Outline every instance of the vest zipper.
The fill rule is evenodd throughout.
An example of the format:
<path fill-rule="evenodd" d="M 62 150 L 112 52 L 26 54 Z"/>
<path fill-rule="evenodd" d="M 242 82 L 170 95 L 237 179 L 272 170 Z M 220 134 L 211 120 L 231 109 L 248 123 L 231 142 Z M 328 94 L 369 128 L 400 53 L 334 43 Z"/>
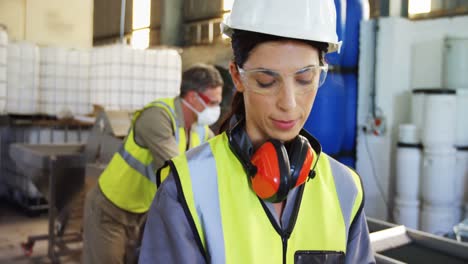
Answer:
<path fill-rule="evenodd" d="M 305 183 L 297 188 L 299 188 L 291 215 L 289 221 L 287 228 L 284 230 L 278 225 L 274 217 L 266 206 L 262 199 L 258 198 L 266 214 L 274 228 L 281 237 L 282 241 L 283 255 L 283 264 L 286 264 L 287 256 L 287 252 L 288 240 L 294 228 L 297 218 L 303 194 L 305 187 Z"/>
<path fill-rule="evenodd" d="M 305 184 L 302 184 L 304 185 L 300 186 L 297 194 L 293 209 L 289 220 L 288 225 L 282 236 L 283 238 L 283 263 L 286 264 L 286 262 L 287 256 L 286 258 L 287 249 L 288 243 L 287 245 L 288 240 L 290 237 L 295 226 L 299 211 L 302 200 L 303 193 L 305 188 Z"/>
<path fill-rule="evenodd" d="M 286 256 L 288 243 L 288 239 L 283 232 L 282 236 L 282 240 L 283 252 L 283 264 L 286 264 Z"/>

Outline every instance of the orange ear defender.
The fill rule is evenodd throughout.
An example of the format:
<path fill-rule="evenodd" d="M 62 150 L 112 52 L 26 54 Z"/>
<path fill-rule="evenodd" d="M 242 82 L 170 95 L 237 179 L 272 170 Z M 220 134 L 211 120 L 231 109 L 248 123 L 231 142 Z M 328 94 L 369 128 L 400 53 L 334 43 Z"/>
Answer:
<path fill-rule="evenodd" d="M 291 141 L 284 144 L 278 140 L 272 139 L 268 140 L 253 153 L 253 148 L 250 141 L 244 130 L 237 125 L 228 132 L 230 146 L 233 151 L 241 162 L 251 181 L 252 188 L 257 195 L 264 200 L 275 203 L 285 200 L 290 190 L 304 183 L 309 178 L 313 178 L 315 174 L 313 169 L 320 153 L 321 148 L 317 141 L 312 137 L 314 145 L 318 152 L 314 151 L 306 137 L 299 135 Z"/>
<path fill-rule="evenodd" d="M 281 197 L 288 193 L 289 190 L 290 180 L 289 172 L 290 166 L 287 153 L 281 142 L 277 140 L 268 140 L 255 152 L 251 159 L 251 163 L 257 168 L 257 172 L 253 175 L 251 177 L 252 188 L 260 198 L 267 200 L 275 200 L 276 197 Z"/>
<path fill-rule="evenodd" d="M 313 152 L 306 138 L 300 135 L 295 138 L 284 146 L 279 140 L 271 139 L 264 143 L 253 155 L 250 162 L 257 168 L 257 173 L 251 177 L 252 187 L 258 196 L 263 199 L 272 202 L 276 202 L 283 201 L 287 196 L 290 190 L 304 183 L 309 175 L 314 157 Z"/>

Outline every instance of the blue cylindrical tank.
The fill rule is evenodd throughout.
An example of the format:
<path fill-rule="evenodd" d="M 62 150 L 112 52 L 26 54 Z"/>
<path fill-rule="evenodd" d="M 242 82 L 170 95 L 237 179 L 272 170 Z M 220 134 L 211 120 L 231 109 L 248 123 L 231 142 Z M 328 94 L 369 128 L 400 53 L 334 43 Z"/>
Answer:
<path fill-rule="evenodd" d="M 344 31 L 344 38 L 345 40 L 341 49 L 342 54 L 341 57 L 341 66 L 350 68 L 353 67 L 357 67 L 358 63 L 359 45 L 359 39 L 360 25 L 361 21 L 369 19 L 369 4 L 367 0 L 347 0 L 346 7 L 346 25 Z"/>
<path fill-rule="evenodd" d="M 346 0 L 335 0 L 336 14 L 336 30 L 338 37 L 339 40 L 344 42 L 345 33 L 346 17 Z M 337 52 L 332 53 L 328 54 L 325 57 L 328 64 L 333 65 L 341 65 L 341 60 L 342 54 Z"/>
<path fill-rule="evenodd" d="M 344 81 L 342 75 L 334 72 L 328 74 L 326 81 L 319 89 L 311 112 L 304 126 L 304 128 L 316 137 L 321 143 L 323 151 L 330 155 L 338 153 L 341 149 L 344 137 L 345 125 L 345 112 L 344 108 L 345 102 L 345 96 Z"/>
<path fill-rule="evenodd" d="M 336 159 L 345 165 L 351 168 L 355 169 L 355 158 L 351 156 L 338 156 Z"/>
<path fill-rule="evenodd" d="M 350 152 L 354 151 L 356 139 L 357 125 L 357 75 L 354 73 L 347 73 L 343 75 L 345 91 L 345 102 L 344 106 L 345 110 L 344 137 L 342 147 L 342 152 Z"/>

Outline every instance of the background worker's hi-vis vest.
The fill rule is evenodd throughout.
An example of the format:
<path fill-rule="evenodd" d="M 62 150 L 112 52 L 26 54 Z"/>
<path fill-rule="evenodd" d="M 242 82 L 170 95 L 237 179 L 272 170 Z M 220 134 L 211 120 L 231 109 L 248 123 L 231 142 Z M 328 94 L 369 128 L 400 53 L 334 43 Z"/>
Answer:
<path fill-rule="evenodd" d="M 134 133 L 134 126 L 135 122 L 143 110 L 152 107 L 159 107 L 167 111 L 171 119 L 173 126 L 174 135 L 178 144 L 180 153 L 185 152 L 187 143 L 183 123 L 181 126 L 175 114 L 174 98 L 160 99 L 149 104 L 139 111 L 134 114 L 130 131 L 119 151 L 115 153 L 109 164 L 99 178 L 99 186 L 104 195 L 116 206 L 127 211 L 135 213 L 142 213 L 148 211 L 156 192 L 156 171 L 153 167 L 153 158 L 149 150 L 140 146 L 135 142 Z M 209 128 L 205 126 L 195 131 L 191 131 L 190 140 L 190 147 L 194 147 L 207 140 Z"/>
<path fill-rule="evenodd" d="M 187 213 L 188 220 L 194 232 L 195 237 L 202 252 L 210 263 L 294 263 L 294 259 L 299 257 L 308 258 L 334 260 L 326 263 L 341 263 L 344 259 L 347 247 L 348 236 L 351 224 L 363 204 L 363 193 L 359 176 L 351 170 L 325 155 L 321 155 L 317 164 L 315 178 L 300 186 L 288 227 L 282 230 L 276 223 L 269 211 L 252 190 L 249 185 L 249 180 L 240 162 L 230 148 L 227 135 L 223 133 L 199 147 L 172 159 L 168 166 L 162 169 L 159 175 L 163 181 L 170 171 L 173 173 L 179 192 L 183 194 L 182 205 Z"/>

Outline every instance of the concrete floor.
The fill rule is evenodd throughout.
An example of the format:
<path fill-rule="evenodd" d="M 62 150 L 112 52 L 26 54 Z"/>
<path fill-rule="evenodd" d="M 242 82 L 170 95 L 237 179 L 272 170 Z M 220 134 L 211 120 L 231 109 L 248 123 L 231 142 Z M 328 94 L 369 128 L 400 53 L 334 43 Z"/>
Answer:
<path fill-rule="evenodd" d="M 48 241 L 44 240 L 38 241 L 34 245 L 32 254 L 29 257 L 25 255 L 20 243 L 27 241 L 28 236 L 40 235 L 47 234 L 48 230 L 48 218 L 47 213 L 32 217 L 28 216 L 17 207 L 9 203 L 0 200 L 0 263 L 16 264 L 37 263 L 52 263 L 47 256 Z M 72 255 L 60 257 L 60 263 L 80 263 L 80 255 L 81 243 L 75 243 L 70 246 L 79 252 Z"/>

